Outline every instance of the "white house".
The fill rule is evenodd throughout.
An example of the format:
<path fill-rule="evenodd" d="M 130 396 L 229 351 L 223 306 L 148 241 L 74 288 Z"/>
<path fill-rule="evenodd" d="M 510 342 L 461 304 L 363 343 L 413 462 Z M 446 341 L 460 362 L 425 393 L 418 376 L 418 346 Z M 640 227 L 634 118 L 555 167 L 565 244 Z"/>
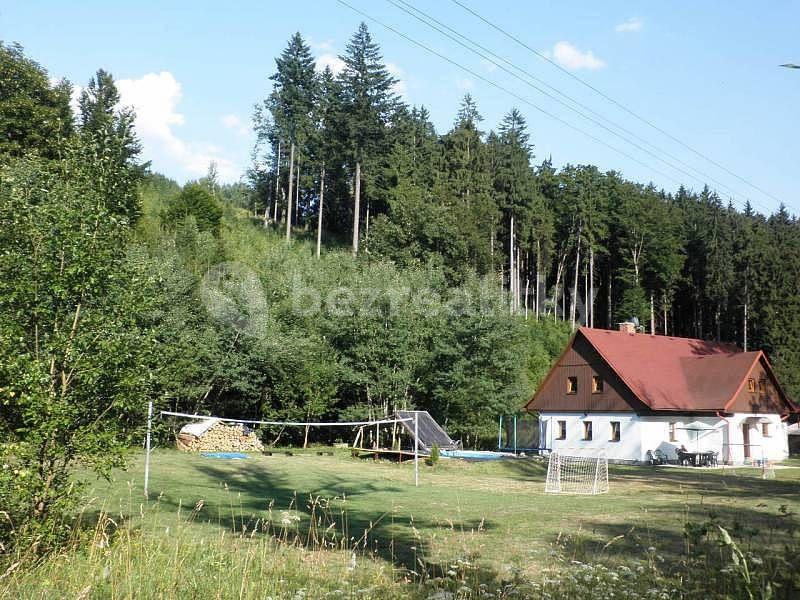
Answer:
<path fill-rule="evenodd" d="M 583 454 L 605 452 L 609 460 L 644 462 L 649 451 L 661 450 L 670 459 L 677 459 L 677 449 L 683 446 L 690 451 L 717 451 L 720 463 L 739 464 L 763 460 L 778 461 L 788 457 L 787 418 L 798 409 L 783 391 L 766 356 L 761 351 L 743 352 L 734 346 L 693 339 L 635 333 L 633 325 L 624 323 L 619 331 L 579 328 L 525 409 L 539 414 L 541 447 L 568 452 L 572 450 Z"/>

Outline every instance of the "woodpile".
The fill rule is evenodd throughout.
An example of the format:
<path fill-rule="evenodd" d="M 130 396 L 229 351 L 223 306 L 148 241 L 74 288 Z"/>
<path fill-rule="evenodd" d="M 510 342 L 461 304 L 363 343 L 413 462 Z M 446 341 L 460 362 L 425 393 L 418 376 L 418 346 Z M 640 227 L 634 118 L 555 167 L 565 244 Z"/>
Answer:
<path fill-rule="evenodd" d="M 254 431 L 248 429 L 242 424 L 226 424 L 217 420 L 215 423 L 199 427 L 185 426 L 177 436 L 177 446 L 179 450 L 190 452 L 262 452 L 264 447 Z"/>

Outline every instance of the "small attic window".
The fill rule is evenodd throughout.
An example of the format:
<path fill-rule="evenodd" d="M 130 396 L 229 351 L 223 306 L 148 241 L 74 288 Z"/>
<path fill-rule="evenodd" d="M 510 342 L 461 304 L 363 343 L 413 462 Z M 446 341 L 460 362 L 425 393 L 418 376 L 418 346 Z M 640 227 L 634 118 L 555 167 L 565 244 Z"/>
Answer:
<path fill-rule="evenodd" d="M 603 381 L 601 377 L 597 375 L 592 375 L 592 393 L 603 393 Z"/>
<path fill-rule="evenodd" d="M 749 378 L 747 382 L 748 390 L 748 392 L 753 393 L 755 393 L 756 389 L 756 386 L 755 381 L 753 378 Z"/>
<path fill-rule="evenodd" d="M 578 386 L 578 381 L 576 376 L 572 376 L 567 378 L 566 383 L 566 394 L 577 394 Z"/>
<path fill-rule="evenodd" d="M 764 379 L 760 379 L 759 382 L 759 393 L 764 394 L 768 393 L 767 392 L 767 387 L 766 380 Z"/>

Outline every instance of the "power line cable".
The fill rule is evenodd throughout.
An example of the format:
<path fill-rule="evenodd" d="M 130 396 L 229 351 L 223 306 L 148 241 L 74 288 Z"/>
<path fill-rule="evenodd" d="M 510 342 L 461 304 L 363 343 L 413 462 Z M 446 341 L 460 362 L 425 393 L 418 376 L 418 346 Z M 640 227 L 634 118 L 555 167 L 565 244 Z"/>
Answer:
<path fill-rule="evenodd" d="M 607 118 L 566 94 L 529 73 L 520 67 L 482 45 L 472 40 L 423 11 L 402 0 L 386 0 L 392 5 L 431 28 L 515 78 L 599 127 L 679 172 L 703 184 L 711 182 L 733 194 L 731 198 L 745 207 L 745 202 L 735 196 L 744 196 L 726 184 L 703 172 Z M 694 175 L 666 160 L 657 154 L 621 134 L 563 101 L 540 87 L 522 78 L 494 60 L 490 56 L 494 57 L 525 76 L 539 83 L 583 109 L 668 157 L 683 166 L 696 172 L 699 176 Z M 463 42 L 446 32 L 448 31 L 464 40 Z M 431 23 L 435 23 L 447 31 Z"/>
<path fill-rule="evenodd" d="M 643 162 L 630 154 L 616 147 L 539 106 L 534 102 L 491 80 L 420 42 L 348 3 L 344 0 L 335 0 L 340 4 L 360 15 L 364 18 L 377 24 L 394 33 L 400 37 L 445 61 L 493 87 L 530 106 L 545 115 L 561 123 L 565 126 L 581 134 L 669 180 L 678 185 L 683 183 L 670 175 Z"/>
<path fill-rule="evenodd" d="M 596 93 L 622 110 L 661 133 L 688 150 L 747 185 L 779 203 L 783 204 L 782 200 L 706 155 L 652 122 L 603 92 L 599 89 L 563 67 L 542 53 L 536 50 L 515 36 L 489 20 L 459 0 L 450 0 L 454 3 L 503 35 L 533 53 L 570 77 Z"/>

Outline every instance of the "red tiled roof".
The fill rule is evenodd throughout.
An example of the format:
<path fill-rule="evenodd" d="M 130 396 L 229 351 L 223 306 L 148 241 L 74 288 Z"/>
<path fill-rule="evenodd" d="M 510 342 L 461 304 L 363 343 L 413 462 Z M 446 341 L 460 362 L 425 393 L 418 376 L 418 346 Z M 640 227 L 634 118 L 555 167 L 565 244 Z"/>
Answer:
<path fill-rule="evenodd" d="M 579 330 L 635 395 L 652 410 L 697 411 L 724 410 L 727 404 L 737 393 L 754 364 L 763 356 L 761 352 L 743 352 L 734 346 L 699 340 L 585 328 Z"/>

